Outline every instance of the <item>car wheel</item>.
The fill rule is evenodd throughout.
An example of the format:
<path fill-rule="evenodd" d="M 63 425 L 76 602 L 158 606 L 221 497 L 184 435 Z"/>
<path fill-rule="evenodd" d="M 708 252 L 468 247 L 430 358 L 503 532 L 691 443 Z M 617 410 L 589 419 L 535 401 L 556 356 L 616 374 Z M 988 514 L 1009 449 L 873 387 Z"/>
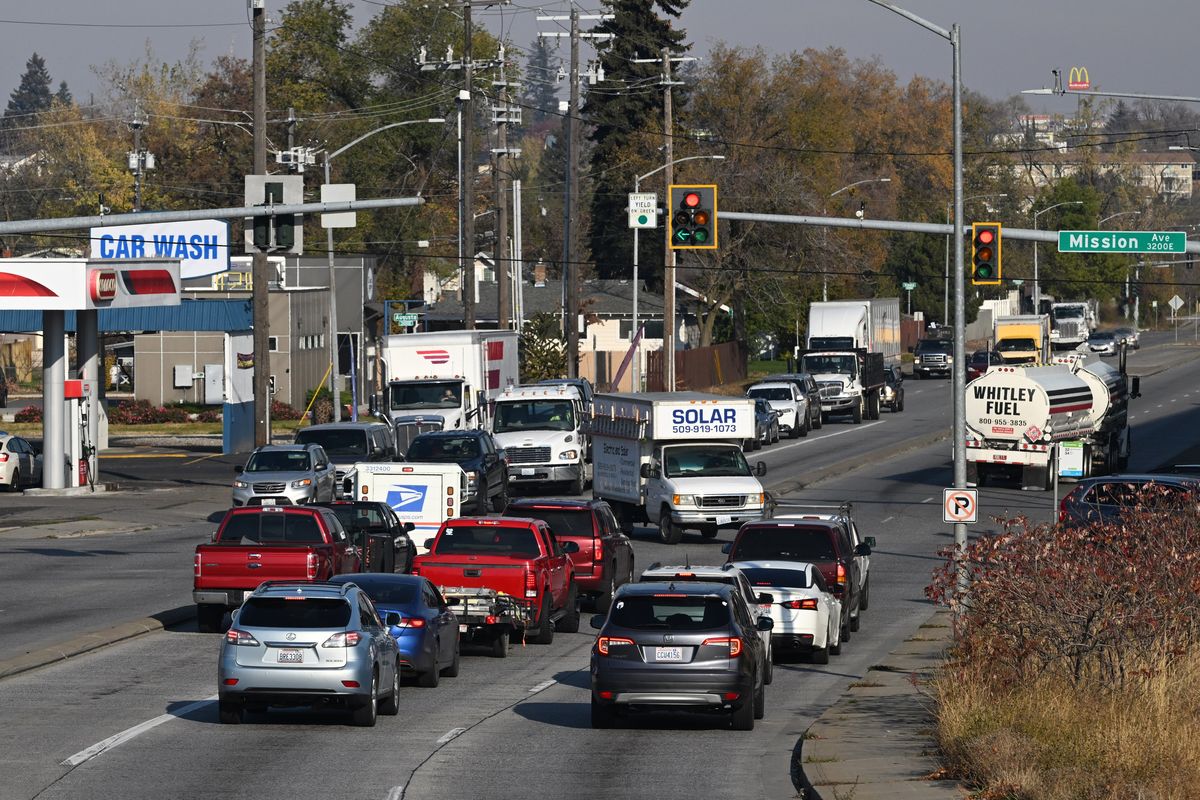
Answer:
<path fill-rule="evenodd" d="M 765 658 L 764 677 L 764 685 L 770 685 L 773 681 L 773 665 L 774 661 L 773 646 Z"/>
<path fill-rule="evenodd" d="M 399 712 L 399 694 L 401 667 L 398 659 L 394 666 L 394 675 L 390 694 L 379 703 L 379 713 L 388 716 L 396 716 Z"/>
<path fill-rule="evenodd" d="M 839 637 L 841 643 L 847 642 L 851 640 L 851 632 L 850 621 L 848 618 L 847 621 L 842 624 Z"/>
<path fill-rule="evenodd" d="M 755 720 L 760 720 L 764 718 L 765 714 L 765 680 L 764 684 L 759 686 L 754 694 L 753 713 Z"/>
<path fill-rule="evenodd" d="M 771 443 L 775 444 L 779 443 L 781 438 L 780 433 L 778 426 L 775 426 L 771 438 Z"/>
<path fill-rule="evenodd" d="M 440 650 L 440 642 L 435 642 L 434 651 L 433 664 L 429 670 L 418 674 L 418 685 L 424 688 L 435 688 L 439 685 L 440 679 L 440 663 L 438 659 L 438 654 Z"/>
<path fill-rule="evenodd" d="M 199 632 L 204 633 L 212 633 L 219 632 L 221 627 L 225 611 L 225 607 L 217 604 L 198 604 L 196 608 L 197 612 L 197 627 Z"/>
<path fill-rule="evenodd" d="M 673 522 L 668 511 L 664 507 L 664 511 L 660 516 L 659 524 L 660 538 L 663 543 L 672 545 L 677 544 L 682 540 L 684 530 Z"/>
<path fill-rule="evenodd" d="M 542 603 L 541 610 L 539 617 L 539 624 L 537 633 L 533 640 L 536 644 L 548 645 L 553 642 L 555 632 L 555 628 L 550 616 L 551 612 L 549 595 L 547 595 Z"/>
<path fill-rule="evenodd" d="M 822 412 L 818 411 L 814 416 L 813 423 L 813 427 L 816 429 L 822 429 L 824 422 L 824 416 Z"/>
<path fill-rule="evenodd" d="M 801 434 L 801 428 L 797 414 L 797 418 L 788 434 L 788 438 L 793 439 L 799 438 Z"/>
<path fill-rule="evenodd" d="M 460 642 L 456 637 L 454 655 L 451 664 L 447 667 L 443 669 L 441 674 L 445 677 L 456 677 L 460 674 L 461 658 L 461 646 Z"/>
<path fill-rule="evenodd" d="M 715 538 L 718 534 L 719 530 L 716 525 L 705 525 L 700 527 L 700 532 L 703 538 L 710 539 Z"/>
<path fill-rule="evenodd" d="M 599 703 L 593 698 L 591 702 L 591 727 L 594 729 L 608 729 L 614 727 L 616 720 L 616 714 L 615 709 L 611 706 Z"/>
<path fill-rule="evenodd" d="M 744 700 L 741 706 L 733 711 L 731 717 L 731 725 L 734 730 L 743 731 L 749 731 L 753 730 L 755 721 L 755 700 L 758 692 L 755 692 L 755 697 Z"/>
<path fill-rule="evenodd" d="M 824 648 L 814 648 L 810 654 L 810 660 L 812 664 L 825 665 L 829 663 L 830 647 Z"/>
<path fill-rule="evenodd" d="M 492 508 L 495 513 L 499 514 L 503 514 L 508 505 L 509 501 L 506 484 L 497 495 L 492 499 Z"/>
<path fill-rule="evenodd" d="M 361 727 L 374 727 L 377 721 L 378 713 L 378 670 L 372 673 L 370 693 L 352 712 L 352 721 L 354 725 Z"/>
<path fill-rule="evenodd" d="M 864 583 L 860 593 L 860 601 L 859 606 L 860 612 L 869 608 L 869 591 L 870 587 L 869 578 Z"/>
<path fill-rule="evenodd" d="M 849 626 L 851 631 L 856 632 L 859 630 L 861 617 L 860 614 L 855 614 L 857 615 L 852 616 L 849 622 Z"/>
<path fill-rule="evenodd" d="M 842 651 L 842 643 L 840 637 L 835 635 L 840 632 L 836 629 L 827 633 L 827 646 L 828 654 L 833 655 L 841 655 Z"/>
<path fill-rule="evenodd" d="M 558 629 L 565 633 L 578 633 L 580 625 L 580 613 L 578 605 L 578 594 L 577 585 L 572 583 L 568 593 L 566 604 L 566 614 L 559 623 Z"/>
<path fill-rule="evenodd" d="M 804 418 L 803 423 L 800 430 L 800 437 L 808 437 L 810 430 L 810 426 L 809 421 L 807 413 Z"/>
<path fill-rule="evenodd" d="M 20 491 L 20 484 L 21 478 L 19 470 L 14 470 L 11 481 L 7 487 L 7 491 L 12 492 L 16 492 Z"/>
<path fill-rule="evenodd" d="M 242 702 L 235 700 L 219 700 L 219 720 L 221 724 L 228 724 L 233 725 L 242 723 L 244 719 L 245 709 Z"/>
<path fill-rule="evenodd" d="M 491 653 L 492 657 L 503 659 L 507 657 L 509 648 L 510 637 L 508 631 L 502 631 L 492 640 Z"/>

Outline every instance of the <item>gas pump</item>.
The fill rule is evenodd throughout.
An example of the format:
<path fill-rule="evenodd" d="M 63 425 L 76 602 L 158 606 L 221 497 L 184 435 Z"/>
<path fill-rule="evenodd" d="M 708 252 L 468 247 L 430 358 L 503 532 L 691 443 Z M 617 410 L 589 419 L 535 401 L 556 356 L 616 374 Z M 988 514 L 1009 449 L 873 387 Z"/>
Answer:
<path fill-rule="evenodd" d="M 97 394 L 97 382 L 93 380 L 65 380 L 64 385 L 65 414 L 67 437 L 67 467 L 66 485 L 70 487 L 94 486 L 96 474 L 95 443 L 91 441 L 89 430 L 89 416 Z"/>

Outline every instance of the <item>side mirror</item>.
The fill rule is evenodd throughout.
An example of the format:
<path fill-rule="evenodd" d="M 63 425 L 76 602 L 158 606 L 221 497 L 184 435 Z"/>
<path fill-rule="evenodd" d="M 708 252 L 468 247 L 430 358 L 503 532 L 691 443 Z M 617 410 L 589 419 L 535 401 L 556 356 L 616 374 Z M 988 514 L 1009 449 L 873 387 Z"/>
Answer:
<path fill-rule="evenodd" d="M 1141 397 L 1140 388 L 1140 376 L 1133 376 L 1131 379 L 1131 385 L 1130 398 L 1135 399 Z"/>
<path fill-rule="evenodd" d="M 764 461 L 759 461 L 756 466 L 755 471 L 755 475 L 760 477 L 767 475 L 767 466 Z"/>
<path fill-rule="evenodd" d="M 763 605 L 768 605 L 773 604 L 774 600 L 774 596 L 769 593 L 759 593 L 756 598 L 758 604 Z"/>
<path fill-rule="evenodd" d="M 722 554 L 727 554 L 731 553 L 732 549 L 732 543 L 726 543 L 722 545 L 721 550 Z"/>
<path fill-rule="evenodd" d="M 385 623 L 389 628 L 393 626 L 399 626 L 402 620 L 402 618 L 400 614 L 396 612 L 388 612 L 385 617 Z"/>
<path fill-rule="evenodd" d="M 863 541 L 866 545 L 872 549 L 876 548 L 876 538 L 873 536 L 864 537 Z"/>
<path fill-rule="evenodd" d="M 651 477 L 651 463 L 642 463 L 640 469 L 640 474 L 641 478 L 646 479 Z"/>
<path fill-rule="evenodd" d="M 598 630 L 602 629 L 606 620 L 606 615 L 602 614 L 596 614 L 590 617 L 589 623 L 591 628 Z"/>
<path fill-rule="evenodd" d="M 756 625 L 756 630 L 764 632 L 773 630 L 774 622 L 772 618 L 766 616 L 758 618 Z"/>
<path fill-rule="evenodd" d="M 854 553 L 857 556 L 867 556 L 871 555 L 872 549 L 866 542 L 860 544 L 855 548 Z"/>
<path fill-rule="evenodd" d="M 415 524 L 411 522 L 404 522 L 403 525 L 403 530 L 406 532 L 412 532 L 415 528 Z"/>
<path fill-rule="evenodd" d="M 233 469 L 235 474 L 240 474 L 244 471 L 244 467 L 241 465 L 234 465 Z"/>
<path fill-rule="evenodd" d="M 562 542 L 561 545 L 562 551 L 567 554 L 571 554 L 578 553 L 580 550 L 579 543 L 572 541 Z"/>
<path fill-rule="evenodd" d="M 428 550 L 432 550 L 435 540 L 436 539 L 432 538 L 424 541 L 424 547 Z"/>
<path fill-rule="evenodd" d="M 210 541 L 214 543 L 218 540 L 217 539 L 219 531 L 214 530 L 211 534 Z"/>

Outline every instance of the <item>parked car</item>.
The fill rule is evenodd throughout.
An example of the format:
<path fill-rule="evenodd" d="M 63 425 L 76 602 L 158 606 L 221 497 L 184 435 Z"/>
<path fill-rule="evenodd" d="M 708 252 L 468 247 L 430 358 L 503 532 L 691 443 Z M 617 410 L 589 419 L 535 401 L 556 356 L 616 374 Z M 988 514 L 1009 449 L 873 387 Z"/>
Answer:
<path fill-rule="evenodd" d="M 742 561 L 734 564 L 757 592 L 766 592 L 773 598 L 768 611 L 775 624 L 771 632 L 772 652 L 777 655 L 784 652 L 800 652 L 808 654 L 813 663 L 828 664 L 829 655 L 841 654 L 840 621 L 842 616 L 841 603 L 827 585 L 819 569 L 806 562 L 778 561 Z"/>
<path fill-rule="evenodd" d="M 545 522 L 556 540 L 561 544 L 574 541 L 579 550 L 570 554 L 576 583 L 581 596 L 590 599 L 599 611 L 606 611 L 616 589 L 634 579 L 635 560 L 631 541 L 622 530 L 609 504 L 604 500 L 548 499 L 521 498 L 513 501 L 504 512 L 505 516 L 537 519 Z"/>
<path fill-rule="evenodd" d="M 1117 338 L 1118 344 L 1124 344 L 1130 348 L 1135 349 L 1140 349 L 1140 337 L 1136 328 L 1130 327 L 1123 327 L 1115 329 L 1114 333 Z"/>
<path fill-rule="evenodd" d="M 778 418 L 778 413 L 765 398 L 755 397 L 755 421 L 756 435 L 743 449 L 750 451 L 759 449 L 767 444 L 777 443 L 780 438 L 780 428 Z"/>
<path fill-rule="evenodd" d="M 458 621 L 436 586 L 421 576 L 368 573 L 337 575 L 330 583 L 341 584 L 353 583 L 368 595 L 380 614 L 389 617 L 394 614 L 400 618 L 390 620 L 387 628 L 398 644 L 399 662 L 402 673 L 415 676 L 419 686 L 430 688 L 438 686 L 441 677 L 456 677 L 459 673 L 461 660 Z"/>
<path fill-rule="evenodd" d="M 759 634 L 772 628 L 771 618 L 754 619 L 735 586 L 698 582 L 694 583 L 642 583 L 625 585 L 618 591 L 608 615 L 595 615 L 590 622 L 599 633 L 591 654 L 591 727 L 611 728 L 621 714 L 643 709 L 683 709 L 719 713 L 729 717 L 735 730 L 753 730 L 755 720 L 765 716 L 766 651 Z"/>
<path fill-rule="evenodd" d="M 508 503 L 508 465 L 490 432 L 483 430 L 456 430 L 424 433 L 414 438 L 408 448 L 406 460 L 412 463 L 457 463 L 468 475 L 467 499 L 462 503 L 464 513 L 485 514 L 492 511 L 502 512 Z"/>
<path fill-rule="evenodd" d="M 966 373 L 966 379 L 968 382 L 982 376 L 986 373 L 990 366 L 1002 363 L 1002 359 L 997 351 L 984 349 L 975 351 L 971 356 L 968 362 Z"/>
<path fill-rule="evenodd" d="M 353 478 L 346 477 L 356 462 L 389 462 L 399 459 L 391 425 L 378 420 L 350 421 L 316 425 L 296 430 L 295 444 L 316 444 L 321 446 L 335 466 L 338 494 L 348 494 L 352 488 Z"/>
<path fill-rule="evenodd" d="M 41 452 L 24 438 L 0 431 L 0 488 L 6 488 L 10 491 L 18 491 L 24 486 L 40 486 L 42 482 L 42 471 L 43 458 Z"/>
<path fill-rule="evenodd" d="M 366 572 L 376 573 L 388 571 L 402 573 L 409 573 L 418 549 L 410 534 L 414 529 L 413 523 L 402 523 L 395 512 L 386 502 L 341 500 L 321 505 L 333 511 L 355 545 L 362 551 Z M 373 563 L 368 538 L 373 535 L 383 535 L 390 539 L 392 544 L 391 569 L 385 569 L 383 564 Z"/>
<path fill-rule="evenodd" d="M 255 590 L 235 616 L 221 646 L 218 671 L 219 720 L 224 724 L 242 723 L 246 711 L 263 712 L 270 706 L 315 706 L 336 704 L 351 710 L 353 724 L 370 727 L 376 724 L 377 714 L 396 715 L 398 711 L 400 672 L 397 643 L 385 626 L 399 623 L 399 614 L 390 614 L 382 620 L 366 593 L 354 584 L 330 584 L 269 582 Z"/>
<path fill-rule="evenodd" d="M 952 375 L 953 361 L 953 343 L 950 339 L 933 338 L 919 340 L 914 350 L 913 374 L 916 378 L 922 379 L 937 375 L 944 375 L 948 378 Z"/>
<path fill-rule="evenodd" d="M 794 383 L 781 381 L 765 381 L 750 386 L 746 393 L 748 397 L 766 399 L 777 413 L 780 430 L 791 438 L 807 436 L 811 426 L 810 421 L 811 417 L 807 399 Z"/>
<path fill-rule="evenodd" d="M 260 505 L 299 505 L 307 503 L 332 501 L 338 492 L 336 486 L 336 470 L 321 446 L 316 444 L 294 444 L 290 445 L 270 445 L 258 448 L 251 453 L 245 465 L 234 467 L 238 477 L 233 482 L 232 503 L 234 507 Z"/>
<path fill-rule="evenodd" d="M 1116 522 L 1129 509 L 1143 504 L 1157 502 L 1159 498 L 1167 502 L 1185 495 L 1192 497 L 1200 496 L 1200 476 L 1186 473 L 1164 474 L 1121 474 L 1082 479 L 1060 501 L 1058 519 L 1059 524 L 1075 527 L 1096 523 Z"/>
<path fill-rule="evenodd" d="M 810 413 L 810 429 L 820 429 L 824 423 L 821 411 L 821 398 L 820 387 L 812 374 L 806 372 L 774 374 L 770 380 L 792 382 L 797 386 L 808 401 Z"/>
<path fill-rule="evenodd" d="M 894 413 L 901 413 L 904 409 L 904 378 L 899 365 L 885 366 L 885 384 L 881 392 L 880 400 L 882 406 L 888 408 Z"/>
<path fill-rule="evenodd" d="M 528 611 L 529 627 L 534 628 L 533 641 L 540 644 L 551 644 L 556 630 L 574 634 L 579 628 L 578 591 L 570 556 L 579 550 L 574 541 L 558 543 L 546 522 L 525 518 L 465 517 L 444 521 L 435 538 L 426 543 L 430 552 L 417 557 L 413 572 L 427 578 L 438 586 L 494 589 L 518 599 Z"/>
<path fill-rule="evenodd" d="M 1115 355 L 1117 351 L 1117 340 L 1114 331 L 1097 331 L 1090 334 L 1087 341 L 1087 347 L 1090 352 L 1098 354 L 1102 357 L 1106 355 Z"/>

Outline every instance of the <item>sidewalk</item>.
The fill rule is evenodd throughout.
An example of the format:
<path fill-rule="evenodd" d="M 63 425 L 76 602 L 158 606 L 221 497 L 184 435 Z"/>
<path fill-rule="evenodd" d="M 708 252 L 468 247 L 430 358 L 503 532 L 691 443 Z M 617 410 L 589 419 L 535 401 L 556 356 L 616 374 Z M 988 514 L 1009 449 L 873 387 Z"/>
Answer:
<path fill-rule="evenodd" d="M 939 768 L 933 731 L 934 721 L 930 708 L 932 701 L 924 689 L 951 638 L 949 611 L 938 611 L 881 664 L 872 666 L 863 679 L 852 684 L 846 693 L 807 730 L 801 749 L 801 771 L 806 789 L 804 797 L 819 800 L 948 800 L 966 797 L 967 793 L 956 781 L 931 778 Z"/>

